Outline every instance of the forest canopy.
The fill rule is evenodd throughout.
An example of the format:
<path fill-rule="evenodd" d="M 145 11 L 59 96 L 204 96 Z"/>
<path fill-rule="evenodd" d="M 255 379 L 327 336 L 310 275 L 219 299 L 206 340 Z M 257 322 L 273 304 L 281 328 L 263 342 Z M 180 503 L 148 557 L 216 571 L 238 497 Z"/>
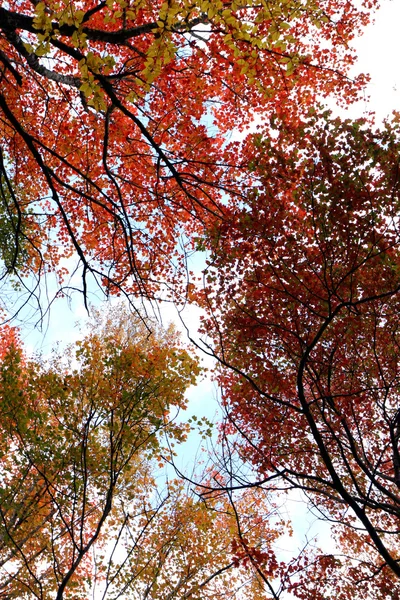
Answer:
<path fill-rule="evenodd" d="M 0 4 L 0 272 L 1 290 L 0 401 L 2 405 L 0 456 L 0 598 L 83 598 L 187 599 L 222 598 L 326 600 L 356 598 L 386 600 L 400 597 L 398 523 L 400 514 L 399 297 L 400 290 L 399 187 L 400 142 L 398 113 L 378 127 L 370 114 L 356 120 L 339 118 L 326 108 L 325 98 L 345 108 L 363 94 L 368 75 L 349 76 L 357 57 L 351 45 L 376 12 L 375 0 L 167 0 L 12 1 Z M 113 310 L 101 308 L 76 346 L 54 352 L 51 358 L 30 356 L 10 320 L 36 310 L 38 323 L 58 298 L 79 291 L 88 310 L 90 294 L 99 290 L 107 298 L 118 296 L 124 301 Z M 197 463 L 191 476 L 173 472 L 174 459 L 194 426 L 210 435 L 210 423 L 197 414 L 190 423 L 184 416 L 189 390 L 201 376 L 212 377 L 219 387 L 224 416 L 202 469 Z M 285 555 L 293 531 L 286 504 L 293 495 L 329 526 L 329 541 L 321 548 L 309 541 Z M 203 312 L 198 340 L 183 342 L 172 326 L 165 329 L 139 309 L 139 303 L 160 312 L 166 300 L 180 310 L 187 305 Z M 212 374 L 202 371 L 195 347 L 215 360 Z"/>
<path fill-rule="evenodd" d="M 57 284 L 55 292 L 78 286 L 86 299 L 89 285 L 96 283 L 107 293 L 152 298 L 162 296 L 179 302 L 185 295 L 189 278 L 187 258 L 196 247 L 196 241 L 209 221 L 224 219 L 225 196 L 243 197 L 249 184 L 249 174 L 240 144 L 227 141 L 233 131 L 244 131 L 256 118 L 266 122 L 282 111 L 296 119 L 313 105 L 316 98 L 332 93 L 345 104 L 353 100 L 363 85 L 364 76 L 351 80 L 346 73 L 356 58 L 348 43 L 368 21 L 374 1 L 354 2 L 335 0 L 270 2 L 249 0 L 227 2 L 198 0 L 77 2 L 48 0 L 44 2 L 16 1 L 0 5 L 1 130 L 2 214 L 8 215 L 7 230 L 17 239 L 7 258 L 1 281 L 13 277 L 25 290 L 20 302 L 36 302 L 41 310 L 46 308 L 39 280 L 54 272 Z M 75 267 L 80 273 L 80 283 L 69 283 L 69 276 Z"/>

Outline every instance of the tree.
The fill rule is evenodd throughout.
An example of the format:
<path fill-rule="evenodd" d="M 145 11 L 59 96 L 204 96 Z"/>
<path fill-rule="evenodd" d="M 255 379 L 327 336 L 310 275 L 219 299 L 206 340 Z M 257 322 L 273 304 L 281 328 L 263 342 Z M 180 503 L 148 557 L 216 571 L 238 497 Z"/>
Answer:
<path fill-rule="evenodd" d="M 171 0 L 167 2 L 111 0 L 74 2 L 53 0 L 35 2 L 17 0 L 0 7 L 1 125 L 0 135 L 2 184 L 18 218 L 18 226 L 13 225 L 15 248 L 23 247 L 30 258 L 21 272 L 18 260 L 12 260 L 3 278 L 10 272 L 41 304 L 40 290 L 36 278 L 54 271 L 60 291 L 76 286 L 65 277 L 76 268 L 81 270 L 81 289 L 86 299 L 90 275 L 108 293 L 133 294 L 152 298 L 156 295 L 185 296 L 188 271 L 185 260 L 208 221 L 223 218 L 226 192 L 237 193 L 236 177 L 246 177 L 240 156 L 231 163 L 225 159 L 226 136 L 234 129 L 243 130 L 260 114 L 264 120 L 281 107 L 295 115 L 311 105 L 317 96 L 335 90 L 346 102 L 355 96 L 363 80 L 348 81 L 345 72 L 354 59 L 347 44 L 367 21 L 375 0 L 351 3 L 347 0 L 322 0 L 304 3 L 293 0 L 273 4 L 251 0 Z M 31 233 L 32 223 L 40 223 L 40 237 Z M 30 301 L 26 295 L 20 295 L 21 302 Z"/>
<path fill-rule="evenodd" d="M 2 359 L 0 376 L 2 412 L 1 429 L 1 473 L 2 483 L 0 517 L 1 547 L 1 593 L 7 597 L 62 598 L 66 589 L 76 597 L 87 597 L 94 566 L 93 550 L 107 547 L 107 529 L 113 532 L 112 521 L 123 529 L 122 506 L 140 513 L 140 505 L 146 506 L 145 497 L 154 486 L 150 462 L 160 454 L 164 436 L 179 441 L 186 436 L 186 425 L 177 423 L 174 412 L 185 406 L 185 389 L 194 382 L 199 370 L 197 364 L 180 345 L 173 330 L 149 334 L 142 322 L 119 311 L 96 325 L 74 351 L 70 349 L 67 360 L 57 354 L 49 366 L 23 358 L 15 342 L 9 345 Z"/>
<path fill-rule="evenodd" d="M 160 598 L 201 600 L 210 598 L 242 598 L 246 600 L 271 599 L 272 586 L 264 583 L 265 571 L 270 578 L 279 577 L 285 566 L 277 560 L 273 545 L 286 532 L 286 522 L 276 517 L 276 510 L 269 495 L 256 490 L 242 494 L 232 504 L 227 496 L 219 494 L 213 495 L 205 502 L 181 481 L 169 482 L 167 496 L 157 511 L 150 512 L 145 519 L 146 527 L 134 523 L 127 528 L 128 534 L 124 543 L 125 552 L 119 551 L 120 559 L 106 566 L 107 571 L 105 584 L 112 597 L 116 597 L 115 590 L 124 597 L 156 600 Z"/>
<path fill-rule="evenodd" d="M 35 599 L 89 598 L 177 599 L 236 598 L 255 600 L 271 597 L 271 589 L 263 583 L 264 572 L 274 577 L 286 572 L 286 566 L 278 562 L 273 545 L 288 530 L 269 494 L 261 490 L 246 491 L 232 499 L 232 495 L 211 494 L 205 501 L 182 480 L 170 480 L 162 470 L 173 446 L 185 440 L 189 425 L 178 421 L 177 414 L 186 405 L 185 392 L 199 372 L 198 364 L 181 345 L 174 330 L 148 332 L 142 319 L 117 308 L 104 318 L 97 312 L 86 337 L 67 352 L 55 352 L 51 361 L 30 360 L 23 354 L 17 332 L 9 327 L 2 329 L 0 373 L 1 430 L 0 443 L 0 597 Z"/>
<path fill-rule="evenodd" d="M 23 274 L 37 267 L 31 262 L 35 257 L 35 253 L 31 251 L 31 246 L 36 247 L 40 247 L 40 238 L 39 225 L 37 221 L 30 213 L 23 189 L 12 184 L 8 178 L 0 177 L 0 256 L 3 263 L 5 272 L 0 275 L 4 278 L 5 274 L 12 274 L 16 273 Z"/>
<path fill-rule="evenodd" d="M 400 308 L 399 163 L 399 115 L 379 130 L 366 121 L 342 121 L 318 110 L 297 126 L 278 119 L 274 130 L 254 135 L 246 150 L 254 181 L 245 202 L 229 201 L 224 222 L 210 230 L 203 243 L 210 248 L 209 265 L 205 272 L 205 287 L 198 300 L 210 313 L 202 328 L 214 340 L 205 347 L 217 357 L 221 365 L 219 376 L 227 413 L 226 435 L 240 432 L 239 455 L 254 466 L 258 484 L 272 488 L 301 489 L 310 507 L 331 524 L 339 555 L 323 555 L 313 577 L 306 573 L 298 592 L 300 598 L 315 598 L 323 580 L 327 584 L 320 597 L 399 597 L 400 553 L 398 527 L 400 506 L 399 489 L 399 405 L 398 394 L 400 361 L 398 316 Z M 243 487 L 247 481 L 234 475 L 231 487 Z"/>
<path fill-rule="evenodd" d="M 86 300 L 91 277 L 108 293 L 183 300 L 196 295 L 186 259 L 195 249 L 211 249 L 206 293 L 197 300 L 212 314 L 206 330 L 215 336 L 215 352 L 228 370 L 221 373 L 230 424 L 244 435 L 240 456 L 253 462 L 265 482 L 283 480 L 287 487 L 301 487 L 337 527 L 347 553 L 360 564 L 324 556 L 313 561 L 314 578 L 302 577 L 298 562 L 296 594 L 316 598 L 315 577 L 327 596 L 341 573 L 351 582 L 363 578 L 374 583 L 378 594 L 390 589 L 399 570 L 397 555 L 398 409 L 396 405 L 397 223 L 394 212 L 398 177 L 390 165 L 396 155 L 397 129 L 368 134 L 363 125 L 303 121 L 321 94 L 337 93 L 345 103 L 355 97 L 364 80 L 350 81 L 345 76 L 353 57 L 347 44 L 367 21 L 375 1 L 326 0 L 299 2 L 146 1 L 46 2 L 13 1 L 0 8 L 1 118 L 1 199 L 0 248 L 5 270 L 40 303 L 40 276 L 54 271 L 61 293 L 74 285 L 66 278 L 75 267 L 81 270 L 81 288 Z M 88 337 L 78 354 L 79 369 L 42 366 L 21 358 L 18 348 L 11 348 L 3 359 L 4 447 L 4 559 L 9 573 L 4 594 L 58 595 L 76 585 L 84 596 L 99 562 L 89 551 L 100 546 L 107 530 L 115 540 L 112 499 L 117 492 L 129 495 L 132 481 L 152 478 L 141 451 L 154 458 L 160 454 L 160 427 L 179 440 L 185 433 L 168 418 L 165 407 L 184 404 L 183 390 L 192 377 L 168 346 L 157 350 L 154 363 L 119 337 Z M 261 592 L 277 597 L 261 564 L 269 564 L 272 575 L 290 576 L 240 535 L 234 561 L 246 561 L 267 587 Z M 231 130 L 242 131 L 260 119 L 260 133 L 230 144 Z M 154 380 L 164 402 L 148 405 Z M 195 571 L 196 594 L 207 582 L 201 567 Z M 148 578 L 151 594 L 160 580 L 156 565 Z M 179 392 L 171 398 L 170 379 L 181 375 Z M 147 336 L 140 332 L 140 344 L 153 356 Z M 137 386 L 126 367 L 137 369 Z M 171 562 L 158 560 L 173 571 L 177 554 Z M 141 401 L 125 391 L 132 384 Z M 220 481 L 228 496 L 232 491 L 229 482 Z M 240 514 L 231 506 L 239 531 Z M 108 582 L 121 576 L 108 570 Z M 193 519 L 198 506 L 188 501 Z M 343 526 L 353 532 L 346 540 Z"/>

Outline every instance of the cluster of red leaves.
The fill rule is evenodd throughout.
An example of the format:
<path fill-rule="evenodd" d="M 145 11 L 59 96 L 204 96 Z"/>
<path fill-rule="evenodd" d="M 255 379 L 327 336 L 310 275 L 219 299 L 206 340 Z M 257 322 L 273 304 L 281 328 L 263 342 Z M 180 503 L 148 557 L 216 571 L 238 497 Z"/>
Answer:
<path fill-rule="evenodd" d="M 238 191 L 237 179 L 246 179 L 244 157 L 225 154 L 226 136 L 233 130 L 246 128 L 258 114 L 263 119 L 281 111 L 297 116 L 314 103 L 316 98 L 333 92 L 346 103 L 356 96 L 364 80 L 350 81 L 345 75 L 354 58 L 348 43 L 366 23 L 376 2 L 353 3 L 347 0 L 322 0 L 300 4 L 293 0 L 275 6 L 254 2 L 187 2 L 183 0 L 148 2 L 56 2 L 49 0 L 39 3 L 11 2 L 0 9 L 0 42 L 2 87 L 0 97 L 0 135 L 3 157 L 3 170 L 11 190 L 24 189 L 25 203 L 39 218 L 41 238 L 26 233 L 29 253 L 37 258 L 31 262 L 31 271 L 40 275 L 53 268 L 59 273 L 61 282 L 66 272 L 60 267 L 60 258 L 75 255 L 82 265 L 82 290 L 86 292 L 86 277 L 90 271 L 109 292 L 153 296 L 163 285 L 175 297 L 185 293 L 186 255 L 206 223 L 224 216 L 226 194 Z M 18 208 L 20 200 L 16 190 L 11 201 Z"/>
<path fill-rule="evenodd" d="M 281 476 L 287 487 L 299 487 L 311 494 L 323 514 L 349 528 L 349 554 L 360 558 L 369 573 L 368 580 L 380 580 L 381 564 L 387 563 L 394 572 L 398 571 L 397 523 L 400 509 L 399 430 L 398 386 L 400 382 L 400 367 L 398 315 L 400 310 L 399 157 L 399 131 L 398 116 L 379 132 L 364 121 L 342 122 L 326 113 L 294 126 L 282 120 L 272 139 L 269 131 L 255 135 L 245 149 L 254 181 L 245 201 L 232 199 L 227 207 L 224 222 L 209 231 L 211 254 L 200 301 L 211 315 L 204 323 L 204 330 L 215 338 L 215 353 L 224 367 L 219 376 L 229 417 L 228 431 L 235 427 L 243 436 L 242 451 L 264 478 Z M 366 543 L 357 526 L 367 532 Z M 390 582 L 392 576 L 383 569 Z"/>

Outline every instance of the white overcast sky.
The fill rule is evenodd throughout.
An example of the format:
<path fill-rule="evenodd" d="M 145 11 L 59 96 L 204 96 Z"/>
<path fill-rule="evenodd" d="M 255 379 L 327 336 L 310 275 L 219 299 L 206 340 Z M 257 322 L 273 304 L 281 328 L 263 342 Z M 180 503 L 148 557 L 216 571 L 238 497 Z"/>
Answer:
<path fill-rule="evenodd" d="M 393 110 L 400 110 L 400 68 L 399 64 L 400 54 L 400 0 L 382 0 L 381 7 L 376 13 L 375 22 L 369 25 L 362 37 L 354 42 L 359 59 L 354 71 L 355 73 L 359 72 L 370 73 L 371 81 L 366 91 L 366 100 L 349 111 L 352 117 L 362 116 L 363 111 L 374 110 L 378 119 L 380 120 L 390 115 Z"/>

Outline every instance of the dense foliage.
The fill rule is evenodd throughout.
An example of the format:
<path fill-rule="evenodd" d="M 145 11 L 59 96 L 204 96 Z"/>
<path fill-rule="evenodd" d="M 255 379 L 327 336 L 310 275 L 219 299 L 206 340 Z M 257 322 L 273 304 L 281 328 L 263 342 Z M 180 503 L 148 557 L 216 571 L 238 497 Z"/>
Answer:
<path fill-rule="evenodd" d="M 347 121 L 334 118 L 321 104 L 321 98 L 331 94 L 343 105 L 356 99 L 366 78 L 347 78 L 355 57 L 348 45 L 368 21 L 376 1 L 324 0 L 168 0 L 40 1 L 16 0 L 0 4 L 0 246 L 2 302 L 10 317 L 25 304 L 45 310 L 54 297 L 78 288 L 86 301 L 95 284 L 108 295 L 196 304 L 203 309 L 204 350 L 216 358 L 226 420 L 221 429 L 222 451 L 198 488 L 171 480 L 161 487 L 155 470 L 185 438 L 189 427 L 176 418 L 186 404 L 186 391 L 200 373 L 197 361 L 183 348 L 172 328 L 164 331 L 142 317 L 116 313 L 95 323 L 76 349 L 47 361 L 26 357 L 14 329 L 3 328 L 0 371 L 1 432 L 0 597 L 87 598 L 90 594 L 131 598 L 284 598 L 287 592 L 302 599 L 395 598 L 400 596 L 398 525 L 400 509 L 399 325 L 400 260 L 399 249 L 399 116 L 377 129 L 370 120 Z M 290 524 L 281 518 L 277 507 L 294 491 L 331 526 L 331 549 L 304 547 L 285 560 L 277 545 L 290 534 Z M 201 278 L 190 270 L 190 257 L 197 252 L 208 262 Z M 45 288 L 50 273 L 57 285 Z"/>
<path fill-rule="evenodd" d="M 224 223 L 209 232 L 213 247 L 202 300 L 212 317 L 203 324 L 208 333 L 213 332 L 215 353 L 224 367 L 219 377 L 228 413 L 227 431 L 238 430 L 242 437 L 241 454 L 254 465 L 263 482 L 281 480 L 283 487 L 302 489 L 322 518 L 330 520 L 343 553 L 336 566 L 343 573 L 349 568 L 353 578 L 376 586 L 373 597 L 392 588 L 394 575 L 400 576 L 398 526 L 400 506 L 399 417 L 398 395 L 400 359 L 399 348 L 400 274 L 399 193 L 400 135 L 398 117 L 378 131 L 364 121 L 349 122 L 331 118 L 329 113 L 318 113 L 296 127 L 277 121 L 274 139 L 257 134 L 247 148 L 254 182 L 246 202 L 230 203 Z"/>
<path fill-rule="evenodd" d="M 76 258 L 81 274 L 80 290 L 85 294 L 93 279 L 109 293 L 172 296 L 175 300 L 185 294 L 187 274 L 186 257 L 195 247 L 194 239 L 210 219 L 223 218 L 226 193 L 237 193 L 236 179 L 248 177 L 236 144 L 226 144 L 228 133 L 244 129 L 256 119 L 263 119 L 282 109 L 295 115 L 314 103 L 316 97 L 334 91 L 345 103 L 354 98 L 363 80 L 351 81 L 345 75 L 354 58 L 347 44 L 367 21 L 373 0 L 362 3 L 338 0 L 268 2 L 252 0 L 174 0 L 162 1 L 134 0 L 72 2 L 55 0 L 36 2 L 17 0 L 0 5 L 0 129 L 3 213 L 17 216 L 9 224 L 18 241 L 4 272 L 3 281 L 12 273 L 39 303 L 43 300 L 35 280 L 55 271 L 58 289 L 69 287 L 67 256 Z M 20 264 L 20 247 L 30 258 Z M 21 302 L 31 300 L 27 295 L 20 295 Z"/>
<path fill-rule="evenodd" d="M 253 600 L 265 596 L 255 566 L 250 570 L 243 565 L 249 544 L 258 552 L 266 552 L 265 559 L 271 571 L 278 571 L 279 565 L 269 545 L 285 531 L 285 523 L 268 519 L 276 510 L 266 493 L 249 492 L 239 499 L 234 511 L 228 497 L 213 495 L 205 502 L 180 481 L 166 479 L 162 467 L 173 446 L 185 440 L 190 426 L 178 419 L 179 411 L 186 406 L 185 389 L 194 382 L 199 370 L 197 363 L 182 347 L 173 328 L 150 335 L 142 320 L 119 309 L 103 318 L 98 314 L 85 338 L 62 355 L 55 351 L 51 361 L 28 360 L 24 355 L 16 332 L 8 328 L 3 329 L 0 383 L 2 409 L 0 457 L 0 596 L 10 598 L 87 598 L 92 596 L 106 598 L 192 598 L 235 597 L 240 588 L 241 597 Z"/>

